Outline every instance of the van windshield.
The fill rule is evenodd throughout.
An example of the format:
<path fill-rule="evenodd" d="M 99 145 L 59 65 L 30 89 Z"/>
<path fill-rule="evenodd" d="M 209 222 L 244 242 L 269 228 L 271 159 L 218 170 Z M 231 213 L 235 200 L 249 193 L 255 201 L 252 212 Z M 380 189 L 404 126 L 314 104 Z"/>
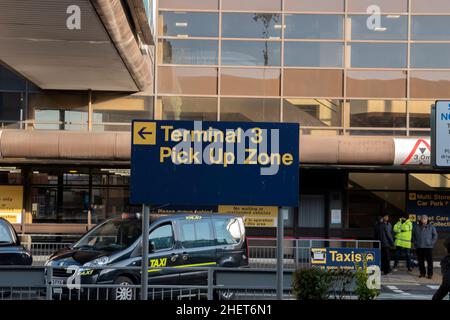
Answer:
<path fill-rule="evenodd" d="M 138 220 L 110 220 L 96 228 L 95 228 L 80 239 L 74 246 L 73 248 L 112 251 L 120 251 L 131 245 L 141 234 L 141 222 Z"/>

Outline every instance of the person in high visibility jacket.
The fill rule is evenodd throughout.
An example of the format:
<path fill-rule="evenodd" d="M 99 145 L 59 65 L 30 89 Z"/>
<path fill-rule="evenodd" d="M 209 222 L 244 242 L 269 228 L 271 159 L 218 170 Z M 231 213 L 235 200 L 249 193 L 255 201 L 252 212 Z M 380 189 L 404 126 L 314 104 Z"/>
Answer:
<path fill-rule="evenodd" d="M 394 271 L 396 271 L 398 267 L 400 256 L 404 253 L 406 261 L 406 264 L 408 271 L 412 271 L 411 250 L 412 243 L 412 239 L 413 223 L 409 220 L 409 216 L 405 215 L 404 217 L 400 218 L 398 222 L 394 225 L 393 230 L 395 234 L 395 243 L 396 249 L 394 265 Z"/>

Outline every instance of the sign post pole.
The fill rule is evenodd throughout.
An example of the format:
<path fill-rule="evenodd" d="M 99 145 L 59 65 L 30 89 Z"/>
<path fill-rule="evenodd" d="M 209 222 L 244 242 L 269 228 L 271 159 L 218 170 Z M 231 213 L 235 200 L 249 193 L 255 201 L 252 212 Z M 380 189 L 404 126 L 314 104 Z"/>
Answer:
<path fill-rule="evenodd" d="M 284 247 L 283 243 L 284 233 L 284 208 L 278 207 L 277 228 L 277 267 L 276 282 L 277 280 L 276 287 L 276 294 L 277 300 L 283 300 L 283 271 L 284 263 L 283 265 L 284 255 Z"/>
<path fill-rule="evenodd" d="M 149 230 L 149 205 L 143 205 L 142 226 L 142 247 L 141 280 L 141 300 L 148 300 L 148 266 L 149 244 L 148 238 Z"/>

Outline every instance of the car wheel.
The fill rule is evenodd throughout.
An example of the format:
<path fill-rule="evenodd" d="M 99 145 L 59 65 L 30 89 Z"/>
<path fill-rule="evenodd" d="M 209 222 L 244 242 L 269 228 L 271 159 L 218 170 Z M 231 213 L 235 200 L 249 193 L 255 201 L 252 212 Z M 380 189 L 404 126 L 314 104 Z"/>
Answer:
<path fill-rule="evenodd" d="M 111 299 L 114 300 L 135 300 L 136 294 L 136 288 L 130 286 L 134 285 L 133 281 L 127 277 L 123 276 L 119 276 L 121 277 L 116 278 L 114 282 L 115 285 L 119 285 L 119 287 L 113 288 L 111 291 Z"/>

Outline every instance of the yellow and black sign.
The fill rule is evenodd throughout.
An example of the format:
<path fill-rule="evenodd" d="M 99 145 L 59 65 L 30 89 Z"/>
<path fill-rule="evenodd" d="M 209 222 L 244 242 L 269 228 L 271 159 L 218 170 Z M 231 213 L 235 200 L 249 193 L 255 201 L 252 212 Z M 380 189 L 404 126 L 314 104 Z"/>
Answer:
<path fill-rule="evenodd" d="M 156 143 L 156 123 L 154 122 L 136 122 L 134 123 L 133 132 L 133 144 L 140 145 L 155 145 Z"/>
<path fill-rule="evenodd" d="M 271 206 L 243 206 L 223 205 L 219 205 L 218 208 L 218 212 L 221 213 L 228 214 L 226 213 L 240 215 L 244 218 L 244 222 L 245 226 L 250 227 L 276 227 L 277 220 L 278 208 Z"/>
<path fill-rule="evenodd" d="M 22 219 L 23 201 L 23 186 L 0 186 L 0 217 L 4 218 L 11 223 L 21 223 Z"/>

